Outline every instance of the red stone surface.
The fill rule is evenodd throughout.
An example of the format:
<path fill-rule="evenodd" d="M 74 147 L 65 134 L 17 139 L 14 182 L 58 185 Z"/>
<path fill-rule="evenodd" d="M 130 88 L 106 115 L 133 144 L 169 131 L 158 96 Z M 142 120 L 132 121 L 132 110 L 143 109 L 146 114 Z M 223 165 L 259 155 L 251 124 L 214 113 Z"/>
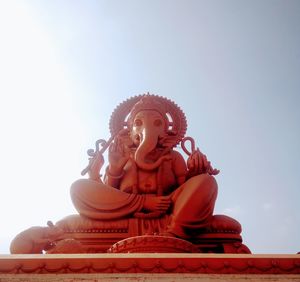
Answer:
<path fill-rule="evenodd" d="M 189 242 L 178 238 L 162 236 L 145 235 L 143 236 L 137 236 L 128 238 L 120 241 L 115 244 L 109 249 L 108 248 L 108 253 L 198 253 L 199 249 L 196 246 Z"/>
<path fill-rule="evenodd" d="M 132 254 L 104 254 L 102 255 L 12 255 L 0 256 L 0 274 L 25 274 L 42 273 L 46 274 L 79 273 L 192 273 L 215 274 L 300 274 L 300 255 L 283 255 L 279 256 L 261 255 L 215 255 L 187 254 L 140 254 L 136 255 Z"/>

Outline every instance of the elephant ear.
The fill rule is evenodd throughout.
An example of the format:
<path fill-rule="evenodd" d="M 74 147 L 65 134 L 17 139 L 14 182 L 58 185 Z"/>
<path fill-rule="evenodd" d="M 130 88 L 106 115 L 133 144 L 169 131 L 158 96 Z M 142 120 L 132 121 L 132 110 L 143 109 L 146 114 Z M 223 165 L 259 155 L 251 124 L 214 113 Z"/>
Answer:
<path fill-rule="evenodd" d="M 109 126 L 112 137 L 124 129 L 130 130 L 128 121 L 129 115 L 131 111 L 135 104 L 139 102 L 144 96 L 150 97 L 159 103 L 164 106 L 164 112 L 160 113 L 165 117 L 168 122 L 167 130 L 164 139 L 163 146 L 173 147 L 180 143 L 185 135 L 187 128 L 187 123 L 185 115 L 178 105 L 172 101 L 166 98 L 160 96 L 154 95 L 148 93 L 129 98 L 117 106 L 113 112 L 110 119 Z"/>
<path fill-rule="evenodd" d="M 164 148 L 171 148 L 175 146 L 176 146 L 177 137 L 175 133 L 171 131 L 168 131 L 164 136 L 160 137 L 159 141 L 159 145 Z"/>

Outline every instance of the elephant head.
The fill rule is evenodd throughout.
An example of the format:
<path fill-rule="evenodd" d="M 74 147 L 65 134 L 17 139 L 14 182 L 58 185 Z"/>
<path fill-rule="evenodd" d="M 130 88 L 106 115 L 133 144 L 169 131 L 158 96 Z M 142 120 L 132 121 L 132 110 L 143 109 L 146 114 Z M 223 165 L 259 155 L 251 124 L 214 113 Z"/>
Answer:
<path fill-rule="evenodd" d="M 145 170 L 154 170 L 165 160 L 171 158 L 163 156 L 179 143 L 185 135 L 187 125 L 185 116 L 181 109 L 173 102 L 166 98 L 147 93 L 139 96 L 135 96 L 121 103 L 112 113 L 109 125 L 112 136 L 116 136 L 125 129 L 130 134 L 126 134 L 126 138 L 129 137 L 130 141 L 126 139 L 128 147 L 136 147 L 134 158 L 137 166 Z M 159 151 L 154 149 L 159 147 Z"/>
<path fill-rule="evenodd" d="M 170 158 L 166 156 L 161 156 L 156 160 L 151 157 L 151 153 L 158 145 L 160 139 L 166 135 L 167 128 L 167 124 L 166 120 L 159 111 L 152 109 L 145 109 L 147 110 L 142 110 L 136 113 L 132 119 L 131 132 L 131 137 L 134 143 L 137 147 L 134 158 L 137 166 L 145 170 L 152 170 L 156 168 L 165 160 Z"/>

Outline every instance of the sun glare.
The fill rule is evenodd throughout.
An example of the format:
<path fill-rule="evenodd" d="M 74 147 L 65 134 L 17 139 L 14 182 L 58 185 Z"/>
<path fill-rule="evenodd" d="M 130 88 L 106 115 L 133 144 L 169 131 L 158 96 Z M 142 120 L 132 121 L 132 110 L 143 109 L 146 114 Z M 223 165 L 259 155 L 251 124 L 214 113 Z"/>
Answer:
<path fill-rule="evenodd" d="M 75 119 L 72 112 L 71 88 L 64 67 L 58 60 L 54 43 L 42 27 L 35 23 L 27 6 L 13 1 L 0 1 L 0 32 L 1 36 L 0 53 L 0 82 L 1 108 L 0 114 L 1 126 L 1 177 L 0 181 L 1 193 L 5 193 L 6 197 L 2 197 L 1 206 L 8 214 L 1 214 L 1 230 L 11 228 L 11 234 L 33 225 L 46 220 L 40 211 L 44 210 L 47 215 L 47 208 L 52 210 L 49 219 L 61 216 L 56 211 L 55 206 L 67 207 L 66 203 L 59 203 L 65 200 L 64 194 L 68 193 L 70 179 L 75 179 L 69 172 L 77 172 L 78 168 L 70 168 L 74 162 L 72 153 L 73 147 L 71 140 L 78 140 L 82 137 L 75 133 L 74 126 L 78 127 L 79 123 Z M 12 238 L 0 238 L 4 242 Z M 56 192 L 64 186 L 64 191 Z M 0 249 L 0 253 L 8 251 Z M 56 195 L 61 195 L 61 201 Z M 69 212 L 60 211 L 64 214 Z M 41 202 L 42 197 L 45 201 Z"/>

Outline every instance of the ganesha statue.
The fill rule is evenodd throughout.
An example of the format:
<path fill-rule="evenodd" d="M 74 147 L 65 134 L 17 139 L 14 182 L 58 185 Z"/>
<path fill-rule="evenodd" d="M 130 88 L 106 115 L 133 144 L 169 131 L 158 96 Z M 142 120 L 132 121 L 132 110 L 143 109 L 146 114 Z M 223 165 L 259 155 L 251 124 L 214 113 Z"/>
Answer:
<path fill-rule="evenodd" d="M 215 169 L 205 155 L 196 147 L 193 138 L 185 136 L 187 125 L 185 114 L 175 103 L 168 99 L 148 93 L 130 98 L 119 105 L 112 114 L 109 123 L 111 138 L 107 141 L 99 139 L 96 143 L 96 148 L 88 151 L 89 165 L 82 171 L 82 175 L 88 174 L 88 178 L 77 180 L 71 185 L 71 199 L 79 214 L 69 216 L 57 222 L 56 226 L 64 231 L 64 239 L 69 238 L 79 241 L 86 248 L 86 252 L 208 252 L 231 253 L 250 253 L 249 249 L 242 243 L 240 224 L 234 219 L 224 215 L 213 215 L 218 188 L 215 177 L 220 171 Z M 108 150 L 108 163 L 103 177 L 99 174 L 104 164 L 103 153 Z M 175 149 L 180 145 L 187 158 Z"/>

